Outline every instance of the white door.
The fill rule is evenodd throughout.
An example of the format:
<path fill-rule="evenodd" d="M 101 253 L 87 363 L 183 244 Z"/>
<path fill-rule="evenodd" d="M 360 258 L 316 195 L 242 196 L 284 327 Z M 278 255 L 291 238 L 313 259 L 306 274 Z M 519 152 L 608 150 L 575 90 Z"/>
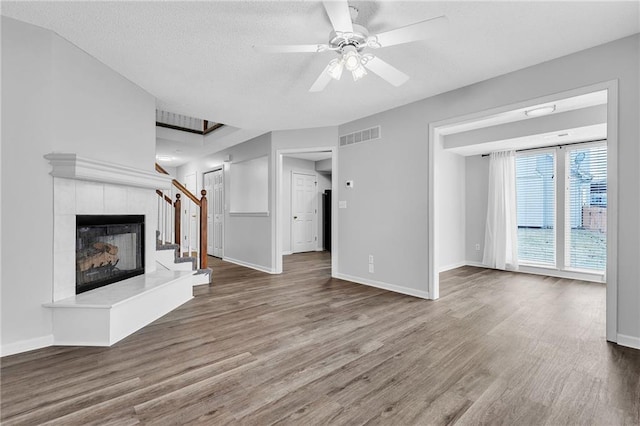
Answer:
<path fill-rule="evenodd" d="M 221 169 L 214 172 L 213 187 L 213 217 L 214 233 L 213 256 L 223 258 L 224 236 L 224 191 L 223 170 Z"/>
<path fill-rule="evenodd" d="M 317 242 L 317 203 L 316 176 L 311 174 L 295 173 L 292 173 L 292 204 L 291 208 L 292 214 L 292 252 L 296 253 L 316 250 Z"/>
<path fill-rule="evenodd" d="M 223 171 L 224 170 L 220 169 L 215 171 L 204 174 L 205 189 L 207 190 L 208 212 L 208 233 L 207 250 L 209 255 L 221 258 L 223 257 L 223 247 L 224 211 L 224 194 Z"/>
<path fill-rule="evenodd" d="M 188 253 L 189 256 L 197 252 L 199 247 L 198 236 L 198 221 L 199 207 L 195 205 L 195 203 L 186 197 L 182 197 L 187 199 L 182 201 L 182 209 L 186 217 L 184 219 L 182 223 L 184 228 L 182 232 L 185 237 L 184 239 L 183 252 Z M 200 195 L 197 190 L 197 183 L 196 174 L 186 175 L 184 185 L 194 196 L 199 199 Z"/>
<path fill-rule="evenodd" d="M 214 172 L 209 172 L 204 174 L 204 188 L 207 192 L 207 249 L 207 255 L 213 255 L 214 237 L 213 212 L 213 200 L 214 196 L 213 191 L 213 176 Z"/>

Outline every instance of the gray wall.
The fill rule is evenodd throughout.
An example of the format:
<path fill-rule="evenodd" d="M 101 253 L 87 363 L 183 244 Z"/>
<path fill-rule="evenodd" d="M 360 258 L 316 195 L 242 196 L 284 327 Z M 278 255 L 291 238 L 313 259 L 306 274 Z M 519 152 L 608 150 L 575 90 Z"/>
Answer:
<path fill-rule="evenodd" d="M 52 331 L 51 312 L 40 305 L 53 300 L 53 179 L 49 174 L 51 167 L 42 156 L 53 151 L 66 152 L 154 171 L 155 147 L 155 99 L 135 85 L 52 32 L 2 16 L 2 165 L 1 169 L 2 219 L 1 299 L 2 346 L 20 344 L 31 346 L 44 345 Z"/>
<path fill-rule="evenodd" d="M 619 181 L 618 290 L 618 333 L 640 338 L 640 221 L 640 174 L 637 165 L 640 160 L 638 119 L 639 113 L 639 66 L 640 34 L 563 57 L 339 126 L 339 135 L 382 124 L 382 139 L 348 146 L 339 150 L 340 181 L 351 179 L 355 181 L 356 189 L 348 190 L 340 183 L 338 198 L 348 202 L 348 209 L 340 209 L 339 272 L 364 280 L 373 278 L 367 271 L 367 254 L 376 255 L 376 272 L 373 279 L 422 291 L 427 291 L 427 241 L 428 123 L 481 111 L 614 79 L 619 80 Z"/>
<path fill-rule="evenodd" d="M 465 157 L 466 170 L 465 177 L 465 213 L 466 221 L 465 238 L 466 242 L 465 251 L 466 260 L 470 263 L 482 263 L 483 258 L 484 242 L 488 196 L 489 162 L 489 158 L 477 155 L 473 156 Z M 480 250 L 475 249 L 476 244 L 480 244 Z"/>
<path fill-rule="evenodd" d="M 272 237 L 271 222 L 273 215 L 273 205 L 269 196 L 269 216 L 233 215 L 229 214 L 230 198 L 230 169 L 234 163 L 269 155 L 271 151 L 271 133 L 267 133 L 243 143 L 231 147 L 193 162 L 188 163 L 177 168 L 178 181 L 183 181 L 185 176 L 196 172 L 198 188 L 203 187 L 203 173 L 210 171 L 221 166 L 224 168 L 225 215 L 224 232 L 224 258 L 253 266 L 268 271 L 272 271 L 272 248 L 271 241 Z M 271 173 L 269 173 L 269 190 L 272 191 L 272 182 Z M 223 162 L 228 155 L 232 158 L 230 163 Z M 268 165 L 271 169 L 271 160 Z"/>

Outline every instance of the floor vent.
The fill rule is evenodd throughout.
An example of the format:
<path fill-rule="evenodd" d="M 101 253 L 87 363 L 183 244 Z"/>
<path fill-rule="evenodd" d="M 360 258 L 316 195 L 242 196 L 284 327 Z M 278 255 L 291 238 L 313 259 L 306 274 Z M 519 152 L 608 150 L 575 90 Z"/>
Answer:
<path fill-rule="evenodd" d="M 340 145 L 341 147 L 357 143 L 378 139 L 381 137 L 381 130 L 380 126 L 376 126 L 371 128 L 340 136 Z"/>

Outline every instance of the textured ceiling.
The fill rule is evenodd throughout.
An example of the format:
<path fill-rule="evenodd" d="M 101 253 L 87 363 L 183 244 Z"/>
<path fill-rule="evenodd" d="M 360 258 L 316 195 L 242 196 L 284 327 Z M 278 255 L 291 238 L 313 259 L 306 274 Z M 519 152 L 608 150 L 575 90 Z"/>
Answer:
<path fill-rule="evenodd" d="M 308 89 L 335 53 L 309 54 L 268 54 L 255 52 L 251 46 L 258 44 L 326 43 L 331 26 L 321 2 L 248 2 L 12 2 L 2 1 L 2 14 L 55 31 L 157 97 L 160 109 L 228 124 L 239 128 L 271 130 L 335 125 L 620 38 L 640 31 L 639 2 L 351 2 L 361 10 L 357 21 L 374 33 L 445 14 L 450 20 L 449 29 L 430 40 L 379 49 L 373 53 L 411 76 L 409 82 L 397 89 L 371 73 L 356 83 L 345 73 L 341 81 L 331 83 L 323 93 L 309 93 Z"/>

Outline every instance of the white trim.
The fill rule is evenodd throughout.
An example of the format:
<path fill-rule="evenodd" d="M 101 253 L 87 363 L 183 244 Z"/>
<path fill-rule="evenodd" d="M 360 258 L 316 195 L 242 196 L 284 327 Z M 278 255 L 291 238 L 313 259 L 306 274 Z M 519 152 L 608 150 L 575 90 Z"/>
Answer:
<path fill-rule="evenodd" d="M 630 336 L 621 334 L 617 334 L 617 344 L 623 346 L 636 349 L 640 349 L 640 338 L 638 337 Z"/>
<path fill-rule="evenodd" d="M 466 265 L 464 266 L 469 266 L 481 268 L 485 268 L 489 269 L 488 267 L 481 262 L 473 261 L 466 261 L 465 263 Z"/>
<path fill-rule="evenodd" d="M 439 268 L 439 272 L 444 272 L 455 269 L 460 267 L 465 266 L 469 263 L 465 261 L 461 261 L 446 266 L 442 266 Z"/>
<path fill-rule="evenodd" d="M 154 171 L 148 171 L 113 163 L 81 157 L 73 153 L 49 153 L 44 156 L 50 163 L 52 167 L 51 175 L 55 177 L 98 182 L 152 189 L 171 189 L 173 177 L 158 173 Z"/>
<path fill-rule="evenodd" d="M 606 294 L 606 336 L 608 341 L 616 342 L 618 337 L 617 330 L 617 306 L 618 292 L 617 288 L 618 236 L 618 127 L 618 79 L 599 84 L 608 90 L 607 101 L 607 207 L 608 211 L 607 218 L 607 262 L 605 279 L 607 283 Z"/>
<path fill-rule="evenodd" d="M 606 337 L 608 341 L 616 342 L 617 338 L 617 275 L 618 211 L 618 80 L 616 79 L 526 100 L 435 122 L 429 123 L 428 146 L 428 273 L 429 292 L 437 299 L 439 292 L 439 279 L 436 267 L 436 248 L 438 240 L 438 220 L 434 202 L 436 198 L 435 173 L 436 160 L 434 156 L 436 143 L 440 143 L 440 128 L 457 123 L 473 121 L 492 115 L 567 98 L 604 90 L 608 91 L 607 108 L 608 192 L 607 238 L 606 307 Z"/>
<path fill-rule="evenodd" d="M 277 273 L 273 270 L 269 268 L 264 266 L 251 263 L 227 257 L 223 257 L 222 260 L 231 263 L 241 266 L 246 267 L 263 272 L 270 274 L 275 274 Z"/>
<path fill-rule="evenodd" d="M 293 254 L 293 252 L 289 250 L 290 251 L 283 251 L 282 254 L 285 255 L 289 255 Z"/>
<path fill-rule="evenodd" d="M 423 291 L 411 288 L 388 283 L 374 280 L 360 278 L 360 277 L 351 276 L 346 274 L 339 273 L 334 277 L 344 280 L 373 287 L 374 287 L 393 292 L 407 295 L 424 299 L 430 299 L 428 292 Z"/>
<path fill-rule="evenodd" d="M 240 217 L 268 217 L 270 212 L 266 211 L 268 212 L 229 212 L 229 216 Z"/>
<path fill-rule="evenodd" d="M 46 347 L 53 346 L 54 338 L 53 334 L 30 339 L 29 339 L 3 345 L 0 349 L 0 356 L 7 356 L 25 352 Z"/>
<path fill-rule="evenodd" d="M 525 265 L 521 264 L 517 272 L 539 275 L 549 276 L 568 279 L 573 279 L 597 283 L 604 284 L 605 282 L 603 274 L 595 274 L 566 270 L 560 270 L 551 268 L 537 267 Z"/>
<path fill-rule="evenodd" d="M 338 146 L 331 146 L 327 147 L 317 147 L 286 149 L 280 149 L 276 150 L 274 158 L 275 176 L 275 190 L 273 194 L 274 218 L 272 225 L 273 235 L 276 237 L 272 239 L 272 251 L 274 270 L 272 273 L 278 274 L 283 272 L 282 261 L 283 250 L 282 237 L 283 233 L 282 214 L 283 172 L 283 157 L 287 154 L 304 153 L 324 151 L 330 151 L 332 160 L 332 181 L 331 185 L 332 193 L 331 219 L 332 227 L 331 271 L 332 277 L 336 277 L 338 273 L 339 246 L 338 245 L 338 174 Z"/>

